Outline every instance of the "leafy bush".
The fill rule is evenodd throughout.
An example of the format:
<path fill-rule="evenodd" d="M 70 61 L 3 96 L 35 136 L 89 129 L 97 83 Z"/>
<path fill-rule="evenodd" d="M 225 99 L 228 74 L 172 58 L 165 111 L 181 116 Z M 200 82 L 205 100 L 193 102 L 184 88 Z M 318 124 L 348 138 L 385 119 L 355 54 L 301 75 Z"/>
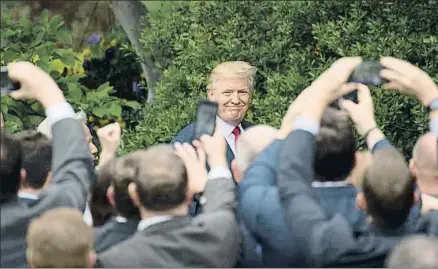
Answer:
<path fill-rule="evenodd" d="M 247 119 L 255 123 L 266 123 L 278 127 L 288 106 L 303 89 L 336 59 L 345 56 L 361 55 L 366 59 L 376 59 L 384 55 L 399 57 L 418 65 L 437 78 L 438 62 L 438 39 L 436 35 L 438 31 L 437 1 L 360 2 L 348 3 L 332 1 L 230 1 L 224 2 L 212 1 L 194 2 L 184 4 L 174 4 L 171 11 L 150 13 L 147 19 L 151 27 L 145 29 L 142 36 L 145 52 L 153 57 L 164 73 L 157 88 L 156 104 L 143 108 L 141 124 L 125 135 L 125 152 L 159 142 L 167 142 L 185 125 L 194 119 L 195 104 L 201 96 L 206 97 L 206 83 L 210 72 L 215 65 L 222 61 L 237 60 L 247 61 L 259 68 L 256 80 L 256 95 Z M 423 108 L 416 100 L 393 92 L 372 88 L 378 123 L 391 140 L 408 155 L 418 136 L 427 130 L 427 116 Z"/>
<path fill-rule="evenodd" d="M 139 109 L 139 104 L 133 101 L 129 101 L 112 96 L 113 88 L 109 83 L 103 83 L 96 85 L 90 89 L 81 84 L 80 80 L 86 77 L 82 64 L 84 55 L 73 52 L 71 48 L 72 39 L 69 32 L 60 16 L 50 16 L 47 10 L 43 11 L 39 23 L 32 23 L 27 17 L 14 18 L 9 10 L 2 10 L 1 15 L 1 36 L 2 40 L 0 61 L 2 66 L 14 61 L 30 61 L 49 73 L 56 81 L 65 94 L 67 99 L 77 109 L 82 109 L 91 117 L 91 121 L 97 123 L 96 128 L 110 121 L 121 120 L 122 114 L 122 107 L 126 106 Z M 5 117 L 6 127 L 11 133 L 23 129 L 34 128 L 44 119 L 44 111 L 37 101 L 16 102 L 6 95 L 1 97 L 1 109 Z"/>

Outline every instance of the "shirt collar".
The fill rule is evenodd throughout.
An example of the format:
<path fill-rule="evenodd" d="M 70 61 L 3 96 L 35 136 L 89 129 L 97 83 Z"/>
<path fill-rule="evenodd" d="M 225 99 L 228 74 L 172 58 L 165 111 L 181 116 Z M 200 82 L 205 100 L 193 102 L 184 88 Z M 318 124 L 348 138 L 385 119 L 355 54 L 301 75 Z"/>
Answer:
<path fill-rule="evenodd" d="M 139 223 L 137 227 L 137 231 L 142 231 L 149 227 L 150 226 L 163 222 L 165 222 L 173 218 L 174 217 L 169 215 L 165 215 L 163 216 L 159 216 L 151 217 L 146 219 L 142 219 Z"/>
<path fill-rule="evenodd" d="M 312 183 L 312 187 L 317 188 L 334 187 L 343 187 L 352 185 L 350 183 L 346 181 L 342 181 L 330 182 L 329 181 L 325 182 L 313 181 Z"/>
<path fill-rule="evenodd" d="M 226 122 L 218 116 L 216 116 L 216 123 L 220 125 L 221 127 L 222 132 L 224 136 L 224 137 L 228 137 L 233 131 L 236 126 L 230 124 Z M 240 123 L 238 126 L 240 129 L 243 134 L 243 129 Z"/>
<path fill-rule="evenodd" d="M 18 197 L 20 198 L 33 200 L 37 200 L 39 199 L 38 195 L 24 192 L 23 191 L 19 191 L 18 193 Z"/>

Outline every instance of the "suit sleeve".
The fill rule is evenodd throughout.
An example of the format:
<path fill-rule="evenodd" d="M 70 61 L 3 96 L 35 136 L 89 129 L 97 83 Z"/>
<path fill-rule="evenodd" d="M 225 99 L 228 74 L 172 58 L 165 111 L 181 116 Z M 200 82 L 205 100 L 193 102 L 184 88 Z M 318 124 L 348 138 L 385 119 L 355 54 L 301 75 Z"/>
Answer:
<path fill-rule="evenodd" d="M 52 128 L 52 132 L 53 136 L 52 140 L 53 146 L 52 171 L 53 175 L 52 184 L 42 195 L 42 199 L 45 196 L 56 196 L 56 206 L 67 206 L 77 208 L 81 210 L 85 208 L 89 186 L 95 179 L 95 171 L 90 153 L 81 123 L 76 120 L 71 118 L 67 118 L 59 121 L 54 124 Z"/>
<path fill-rule="evenodd" d="M 267 246 L 271 249 L 276 249 L 283 252 L 289 248 L 291 239 L 289 235 L 290 233 L 287 228 L 280 201 L 277 184 L 277 168 L 279 156 L 283 141 L 275 141 L 263 151 L 260 154 L 246 172 L 243 180 L 239 187 L 239 200 L 238 204 L 239 210 L 239 215 L 244 222 L 250 232 L 261 242 L 263 246 Z"/>
<path fill-rule="evenodd" d="M 233 180 L 231 176 L 227 177 L 213 179 L 209 179 L 206 185 L 204 193 L 203 198 L 205 198 L 205 203 L 201 206 L 203 206 L 203 213 L 215 212 L 223 210 L 226 211 L 235 212 L 236 206 L 236 195 L 235 191 L 236 187 Z"/>
<path fill-rule="evenodd" d="M 313 156 L 315 149 L 315 138 L 311 133 L 301 130 L 295 130 L 287 137 L 280 156 L 278 186 L 279 184 L 280 199 L 284 209 L 289 230 L 292 231 L 301 238 L 297 243 L 305 256 L 307 264 L 312 267 L 323 267 L 338 261 L 341 256 L 349 250 L 356 247 L 350 225 L 344 218 L 338 215 L 330 220 L 319 203 L 318 199 L 311 186 L 311 182 L 313 179 Z"/>

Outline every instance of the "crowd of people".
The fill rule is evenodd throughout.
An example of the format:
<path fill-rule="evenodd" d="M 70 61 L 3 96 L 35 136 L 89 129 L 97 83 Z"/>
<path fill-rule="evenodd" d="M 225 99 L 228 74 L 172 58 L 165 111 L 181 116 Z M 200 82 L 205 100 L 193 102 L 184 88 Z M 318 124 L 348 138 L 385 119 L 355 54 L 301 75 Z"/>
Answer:
<path fill-rule="evenodd" d="M 22 88 L 9 94 L 15 99 L 37 99 L 45 109 L 47 118 L 36 131 L 28 130 L 13 135 L 1 130 L 1 238 L 1 267 L 64 268 L 85 267 L 134 268 L 157 267 L 345 267 L 438 268 L 438 86 L 428 74 L 410 63 L 390 57 L 382 57 L 380 76 L 388 81 L 382 88 L 414 96 L 425 106 L 430 119 L 430 131 L 418 138 L 409 163 L 385 136 L 376 123 L 370 90 L 366 85 L 348 82 L 349 75 L 363 62 L 362 57 L 346 57 L 338 60 L 306 88 L 290 105 L 279 129 L 266 125 L 252 125 L 244 120 L 253 97 L 255 67 L 243 61 L 224 62 L 216 66 L 210 76 L 206 92 L 208 99 L 218 103 L 215 133 L 194 140 L 194 123 L 180 131 L 169 144 L 160 144 L 116 158 L 121 138 L 121 126 L 115 122 L 96 131 L 101 147 L 98 167 L 92 162 L 98 152 L 82 113 L 76 114 L 53 79 L 41 69 L 28 62 L 15 62 L 8 65 L 10 79 L 20 83 Z M 367 150 L 357 151 L 354 128 L 366 140 Z M 358 103 L 341 97 L 357 90 Z"/>

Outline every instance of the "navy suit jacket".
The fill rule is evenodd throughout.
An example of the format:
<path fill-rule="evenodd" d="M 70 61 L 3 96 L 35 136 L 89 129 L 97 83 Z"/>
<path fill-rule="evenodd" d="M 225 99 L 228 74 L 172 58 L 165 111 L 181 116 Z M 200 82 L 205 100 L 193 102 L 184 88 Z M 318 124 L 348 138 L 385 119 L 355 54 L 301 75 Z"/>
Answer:
<path fill-rule="evenodd" d="M 301 130 L 294 130 L 287 138 L 280 154 L 278 182 L 280 200 L 284 210 L 287 227 L 300 237 L 296 242 L 298 248 L 303 252 L 306 263 L 310 267 L 383 267 L 388 252 L 406 235 L 412 233 L 425 233 L 433 236 L 437 231 L 435 222 L 438 215 L 437 211 L 431 211 L 417 221 L 415 229 L 408 227 L 403 227 L 399 230 L 380 230 L 373 227 L 368 231 L 356 232 L 344 217 L 340 215 L 330 216 L 326 213 L 314 190 L 310 185 L 313 178 L 313 162 L 315 147 L 315 138 L 311 133 Z M 389 144 L 386 140 L 382 140 L 379 144 Z"/>
<path fill-rule="evenodd" d="M 306 266 L 300 253 L 296 243 L 297 237 L 287 226 L 280 200 L 278 192 L 277 181 L 277 168 L 281 149 L 284 145 L 284 141 L 277 140 L 272 143 L 258 155 L 245 173 L 244 178 L 239 187 L 239 202 L 238 207 L 241 218 L 247 227 L 249 233 L 262 245 L 262 262 L 264 266 L 271 267 L 302 267 Z M 317 194 L 318 199 L 324 202 L 322 204 L 327 213 L 331 216 L 338 214 L 346 217 L 350 223 L 359 229 L 364 229 L 366 218 L 365 214 L 356 207 L 355 199 L 356 195 L 356 190 L 352 184 L 340 187 L 322 187 L 314 188 Z"/>

